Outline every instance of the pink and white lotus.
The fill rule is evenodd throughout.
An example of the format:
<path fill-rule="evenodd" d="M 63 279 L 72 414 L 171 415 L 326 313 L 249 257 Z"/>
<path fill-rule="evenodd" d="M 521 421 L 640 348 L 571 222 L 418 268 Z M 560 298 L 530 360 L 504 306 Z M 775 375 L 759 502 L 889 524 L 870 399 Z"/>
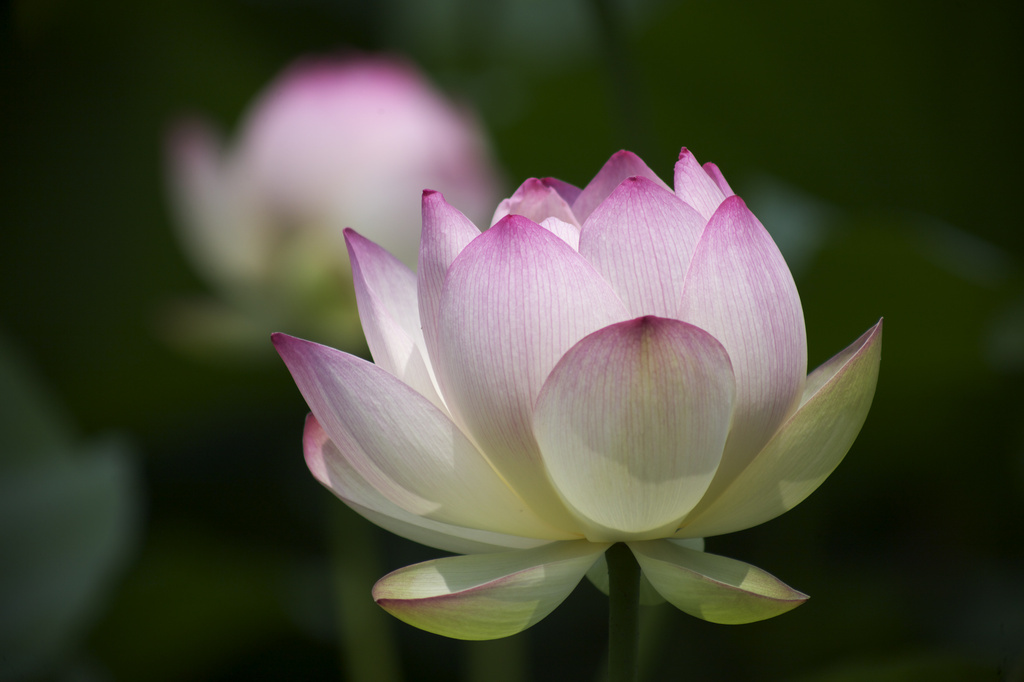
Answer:
<path fill-rule="evenodd" d="M 375 363 L 279 333 L 273 339 L 311 410 L 303 437 L 307 464 L 318 480 L 368 520 L 411 540 L 460 554 L 403 568 L 379 580 L 372 593 L 380 606 L 417 628 L 464 639 L 489 639 L 520 632 L 549 614 L 588 572 L 599 586 L 606 581 L 602 555 L 614 543 L 627 543 L 653 591 L 685 612 L 713 622 L 738 623 L 773 617 L 802 603 L 807 597 L 750 564 L 704 552 L 702 538 L 737 531 L 765 522 L 797 505 L 827 477 L 847 452 L 866 418 L 876 385 L 881 345 L 881 322 L 808 376 L 803 312 L 792 276 L 773 240 L 712 163 L 701 166 L 684 148 L 675 167 L 674 191 L 631 152 L 617 152 L 583 190 L 553 179 L 530 179 L 498 207 L 493 226 L 483 232 L 435 191 L 422 194 L 422 232 L 417 273 L 356 231 L 346 231 L 360 316 Z"/>

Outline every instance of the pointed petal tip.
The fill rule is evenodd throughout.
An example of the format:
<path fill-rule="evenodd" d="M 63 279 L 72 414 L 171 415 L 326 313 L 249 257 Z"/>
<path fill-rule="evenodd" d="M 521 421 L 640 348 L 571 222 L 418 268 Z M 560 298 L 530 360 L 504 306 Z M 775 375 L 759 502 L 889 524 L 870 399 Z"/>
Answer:
<path fill-rule="evenodd" d="M 728 196 L 723 200 L 718 209 L 719 211 L 724 210 L 749 210 L 744 200 L 738 195 L 733 194 Z"/>
<path fill-rule="evenodd" d="M 351 258 L 353 249 L 357 242 L 366 239 L 357 231 L 350 227 L 345 227 L 343 230 L 343 235 L 347 249 Z"/>
<path fill-rule="evenodd" d="M 628 542 L 650 584 L 669 602 L 684 612 L 707 621 L 722 624 L 744 624 L 768 619 L 790 611 L 806 601 L 809 597 L 787 585 L 767 572 L 744 562 L 663 541 Z"/>
<path fill-rule="evenodd" d="M 280 353 L 297 341 L 301 341 L 298 338 L 282 332 L 275 332 L 271 334 L 271 340 L 275 348 Z"/>

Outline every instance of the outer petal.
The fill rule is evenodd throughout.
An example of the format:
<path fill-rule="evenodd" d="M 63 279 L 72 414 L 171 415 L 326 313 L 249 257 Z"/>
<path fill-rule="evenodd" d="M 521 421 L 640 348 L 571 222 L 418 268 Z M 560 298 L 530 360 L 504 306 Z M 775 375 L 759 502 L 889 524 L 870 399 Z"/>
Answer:
<path fill-rule="evenodd" d="M 809 375 L 800 407 L 782 426 L 757 457 L 721 494 L 700 505 L 690 519 L 686 520 L 679 535 L 700 536 L 730 533 L 763 523 L 794 507 L 818 487 L 836 467 L 850 448 L 866 418 L 876 387 L 881 351 L 882 321 L 848 347 Z"/>
<path fill-rule="evenodd" d="M 677 196 L 701 214 L 705 220 L 709 220 L 727 196 L 715 180 L 697 161 L 691 152 L 684 147 L 681 151 L 674 170 L 674 189 Z"/>
<path fill-rule="evenodd" d="M 574 225 L 578 230 L 580 226 L 569 205 L 556 189 L 543 180 L 532 178 L 525 181 L 510 198 L 503 201 L 499 204 L 491 223 L 492 225 L 509 213 L 520 215 L 540 224 L 547 218 L 554 217 L 564 222 Z"/>
<path fill-rule="evenodd" d="M 620 183 L 628 177 L 635 176 L 647 178 L 667 190 L 672 191 L 640 158 L 631 152 L 623 150 L 613 155 L 594 178 L 583 190 L 572 204 L 572 209 L 580 224 L 584 223 L 594 209 L 605 200 Z"/>
<path fill-rule="evenodd" d="M 626 308 L 596 271 L 557 236 L 521 216 L 509 215 L 471 243 L 451 266 L 441 298 L 438 353 L 432 357 L 449 410 L 505 479 L 544 518 L 565 528 L 575 527 L 546 477 L 532 430 L 533 405 L 544 380 L 564 352 L 586 334 L 627 317 Z"/>
<path fill-rule="evenodd" d="M 373 590 L 374 599 L 389 613 L 418 628 L 449 637 L 471 640 L 495 639 L 518 633 L 542 620 L 568 596 L 608 545 L 577 541 L 556 543 L 530 550 L 444 558 L 413 565 L 393 572 L 378 581 Z"/>
<path fill-rule="evenodd" d="M 580 252 L 604 277 L 627 305 L 632 315 L 657 315 L 676 318 L 689 262 L 706 222 L 697 212 L 654 182 L 641 177 L 630 177 L 622 182 L 590 215 L 580 236 Z"/>
<path fill-rule="evenodd" d="M 736 377 L 737 402 L 731 434 L 712 492 L 725 485 L 750 462 L 796 405 L 801 394 L 806 374 L 806 341 L 802 310 L 795 284 L 782 256 L 768 234 L 739 197 L 726 198 L 709 222 L 694 254 L 686 279 L 679 318 L 699 326 L 722 342 L 729 354 Z"/>
<path fill-rule="evenodd" d="M 308 415 L 303 439 L 306 463 L 316 479 L 357 512 L 378 526 L 418 543 L 460 554 L 489 552 L 536 547 L 550 541 L 497 533 L 440 522 L 409 512 L 391 501 L 369 483 L 356 469 L 324 431 L 313 415 Z"/>
<path fill-rule="evenodd" d="M 445 409 L 434 384 L 420 325 L 416 281 L 416 275 L 400 261 L 382 248 L 350 229 L 345 229 L 345 237 L 352 266 L 354 284 L 360 318 L 370 351 L 376 364 L 415 389 L 441 409 Z"/>
<path fill-rule="evenodd" d="M 480 235 L 480 230 L 465 216 L 446 202 L 440 193 L 426 189 L 422 197 L 422 230 L 417 272 L 419 315 L 426 346 L 432 362 L 437 352 L 437 318 L 444 281 L 449 267 L 461 251 L 474 239 Z"/>
<path fill-rule="evenodd" d="M 754 566 L 732 559 L 695 550 L 662 540 L 628 543 L 642 569 L 644 575 L 655 589 L 669 602 L 686 613 L 711 622 L 726 624 L 750 623 L 780 615 L 802 604 L 808 597 Z"/>
<path fill-rule="evenodd" d="M 698 503 L 714 476 L 728 435 L 735 388 L 729 358 L 719 342 L 699 328 L 677 320 L 645 317 L 603 328 L 580 341 L 566 353 L 551 372 L 538 398 L 534 418 L 534 431 L 549 475 L 567 505 L 580 516 L 588 539 L 598 541 L 664 537 L 676 529 L 680 519 Z"/>
<path fill-rule="evenodd" d="M 411 513 L 446 523 L 525 537 L 566 539 L 535 516 L 493 471 L 482 456 L 448 418 L 421 395 L 375 365 L 336 350 L 277 333 L 273 340 L 312 412 L 348 464 L 387 499 Z"/>

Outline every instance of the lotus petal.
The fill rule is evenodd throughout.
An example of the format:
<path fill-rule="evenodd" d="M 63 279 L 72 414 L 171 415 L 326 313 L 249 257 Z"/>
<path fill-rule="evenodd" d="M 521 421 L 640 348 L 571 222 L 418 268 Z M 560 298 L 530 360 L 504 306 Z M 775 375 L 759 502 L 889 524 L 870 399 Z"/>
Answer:
<path fill-rule="evenodd" d="M 382 248 L 350 229 L 345 229 L 345 237 L 349 252 L 360 319 L 367 342 L 375 363 L 422 394 L 438 407 L 446 411 L 437 391 L 427 356 L 419 319 L 416 275 L 400 261 Z"/>
<path fill-rule="evenodd" d="M 705 221 L 709 220 L 727 196 L 716 181 L 697 161 L 691 152 L 684 147 L 681 151 L 674 170 L 674 190 L 676 195 L 703 216 Z"/>
<path fill-rule="evenodd" d="M 447 551 L 462 554 L 495 552 L 510 549 L 525 549 L 547 544 L 549 540 L 509 535 L 441 522 L 407 511 L 390 500 L 379 490 L 373 487 L 355 468 L 321 427 L 311 413 L 307 418 L 303 440 L 306 463 L 316 479 L 355 511 L 380 527 L 412 541 Z"/>
<path fill-rule="evenodd" d="M 672 191 L 640 158 L 631 152 L 623 150 L 613 155 L 574 201 L 572 205 L 573 212 L 581 225 L 585 222 L 593 210 L 607 198 L 622 181 L 629 177 L 635 176 L 647 178 L 667 190 Z"/>
<path fill-rule="evenodd" d="M 575 251 L 579 251 L 580 231 L 575 225 L 567 223 L 554 217 L 549 217 L 538 224 L 557 236 L 569 245 Z"/>
<path fill-rule="evenodd" d="M 387 499 L 408 512 L 446 523 L 506 534 L 545 539 L 564 539 L 571 536 L 556 531 L 538 518 L 504 482 L 450 419 L 420 394 L 375 365 L 327 347 L 279 334 L 273 340 L 319 424 L 337 447 L 338 452 L 352 468 Z"/>
<path fill-rule="evenodd" d="M 699 502 L 715 474 L 728 434 L 734 395 L 732 372 L 727 354 L 718 341 L 699 328 L 680 321 L 648 316 L 608 326 L 586 337 L 569 350 L 551 372 L 537 400 L 533 426 L 548 474 L 565 502 L 580 517 L 588 540 L 601 541 L 669 536 L 679 520 Z"/>
<path fill-rule="evenodd" d="M 518 633 L 542 620 L 568 596 L 608 545 L 576 541 L 549 544 L 532 550 L 450 557 L 417 564 L 394 571 L 377 582 L 373 590 L 374 599 L 389 613 L 418 628 L 449 637 L 470 640 L 496 639 Z"/>
<path fill-rule="evenodd" d="M 587 577 L 603 594 L 608 595 L 610 591 L 610 585 L 606 555 L 602 554 L 587 573 Z M 646 577 L 641 572 L 639 600 L 641 605 L 655 605 L 666 602 L 664 598 L 657 592 Z M 699 551 L 704 551 L 704 542 L 702 538 L 688 538 L 686 539 L 668 539 L 667 541 Z"/>
<path fill-rule="evenodd" d="M 572 184 L 553 177 L 546 177 L 541 180 L 545 185 L 552 188 L 571 206 L 572 206 L 581 193 L 581 189 Z"/>
<path fill-rule="evenodd" d="M 769 235 L 739 197 L 733 196 L 724 201 L 709 222 L 696 248 L 686 279 L 679 317 L 709 332 L 723 344 L 729 354 L 736 377 L 737 401 L 731 434 L 713 491 L 723 486 L 750 462 L 798 403 L 806 375 L 806 340 L 802 310 L 795 284 L 781 254 Z"/>
<path fill-rule="evenodd" d="M 730 187 L 723 174 L 717 165 L 711 162 L 706 162 L 703 166 L 704 171 L 712 178 L 726 197 L 734 195 L 736 193 Z"/>
<path fill-rule="evenodd" d="M 451 266 L 443 291 L 439 319 L 439 349 L 434 364 L 445 400 L 455 421 L 466 431 L 499 472 L 539 515 L 564 528 L 576 528 L 545 474 L 532 430 L 533 406 L 545 378 L 566 350 L 588 333 L 628 317 L 627 310 L 609 286 L 588 263 L 554 234 L 521 216 L 509 215 L 468 245 Z"/>
<path fill-rule="evenodd" d="M 480 235 L 479 229 L 460 212 L 448 204 L 439 192 L 427 190 L 422 193 L 422 229 L 417 271 L 417 282 L 419 302 L 419 317 L 428 354 L 432 359 L 437 354 L 437 318 L 444 281 L 449 267 L 461 251 L 474 239 Z"/>
<path fill-rule="evenodd" d="M 524 182 L 510 198 L 506 199 L 499 204 L 491 223 L 493 225 L 506 215 L 511 214 L 521 215 L 539 224 L 548 217 L 555 217 L 562 221 L 574 225 L 578 230 L 580 226 L 568 203 L 560 194 L 557 189 L 543 180 L 532 178 Z"/>
<path fill-rule="evenodd" d="M 761 569 L 737 560 L 703 552 L 663 540 L 628 542 L 646 577 L 654 588 L 669 602 L 686 613 L 711 622 L 723 624 L 738 624 L 754 622 L 780 615 L 802 604 L 808 597 L 786 585 Z"/>
<path fill-rule="evenodd" d="M 634 316 L 649 315 L 676 318 L 688 265 L 706 222 L 696 211 L 658 184 L 641 177 L 632 177 L 625 180 L 591 213 L 580 236 L 580 252 L 604 277 L 627 305 Z"/>
<path fill-rule="evenodd" d="M 882 325 L 881 320 L 850 346 L 809 375 L 800 407 L 780 428 L 758 456 L 718 495 L 701 504 L 684 524 L 679 536 L 706 536 L 734 532 L 763 523 L 789 510 L 803 500 L 827 478 L 849 450 L 867 417 L 877 382 L 881 352 Z"/>

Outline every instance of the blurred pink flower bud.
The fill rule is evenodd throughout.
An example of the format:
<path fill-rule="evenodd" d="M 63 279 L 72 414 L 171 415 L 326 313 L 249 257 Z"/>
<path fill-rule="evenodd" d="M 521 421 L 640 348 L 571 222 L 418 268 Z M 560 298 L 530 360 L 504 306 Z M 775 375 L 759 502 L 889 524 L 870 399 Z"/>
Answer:
<path fill-rule="evenodd" d="M 448 101 L 409 64 L 395 58 L 357 57 L 348 59 L 304 59 L 285 70 L 252 105 L 233 144 L 225 146 L 209 124 L 198 118 L 183 119 L 173 127 L 168 146 L 172 196 L 185 245 L 195 265 L 232 305 L 270 325 L 288 320 L 313 329 L 348 324 L 358 335 L 343 230 L 353 226 L 410 265 L 415 265 L 421 223 L 419 195 L 424 188 L 441 190 L 478 219 L 487 217 L 497 198 L 498 182 L 484 135 L 472 113 Z"/>

